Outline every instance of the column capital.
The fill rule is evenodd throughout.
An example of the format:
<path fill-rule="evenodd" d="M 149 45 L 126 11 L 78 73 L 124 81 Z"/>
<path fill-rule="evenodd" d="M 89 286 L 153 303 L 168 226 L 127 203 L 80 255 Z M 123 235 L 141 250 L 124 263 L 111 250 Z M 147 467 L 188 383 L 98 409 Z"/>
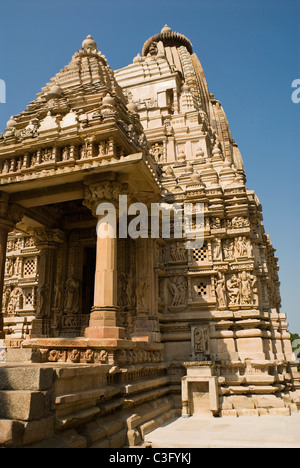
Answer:
<path fill-rule="evenodd" d="M 0 191 L 0 229 L 3 229 L 9 232 L 14 230 L 16 224 L 22 220 L 25 211 L 24 208 L 17 204 L 13 203 L 9 203 L 8 199 L 8 195 Z"/>
<path fill-rule="evenodd" d="M 58 244 L 60 244 L 64 242 L 64 232 L 59 229 L 50 229 L 43 227 L 41 228 L 35 228 L 34 231 L 34 236 L 36 240 L 37 247 L 52 248 L 56 246 Z"/>
<path fill-rule="evenodd" d="M 101 181 L 91 183 L 87 185 L 87 182 L 85 187 L 83 204 L 89 208 L 92 212 L 95 217 L 97 217 L 96 211 L 100 203 L 111 203 L 117 208 L 119 201 L 119 196 L 127 194 L 128 190 L 128 184 L 121 182 L 117 180 L 99 180 Z"/>

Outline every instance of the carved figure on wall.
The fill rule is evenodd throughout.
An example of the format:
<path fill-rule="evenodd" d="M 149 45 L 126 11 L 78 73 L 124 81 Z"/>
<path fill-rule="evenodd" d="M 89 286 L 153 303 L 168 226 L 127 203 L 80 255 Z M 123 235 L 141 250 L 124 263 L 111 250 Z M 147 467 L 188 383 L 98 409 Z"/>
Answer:
<path fill-rule="evenodd" d="M 211 223 L 210 225 L 211 229 L 220 229 L 222 226 L 221 219 L 218 217 L 214 218 L 211 219 Z"/>
<path fill-rule="evenodd" d="M 236 239 L 235 240 L 235 255 L 238 256 L 242 257 L 247 256 L 247 248 L 246 241 L 245 237 L 240 236 Z"/>
<path fill-rule="evenodd" d="M 33 237 L 28 237 L 25 241 L 24 247 L 26 248 L 33 247 L 35 246 L 34 239 Z"/>
<path fill-rule="evenodd" d="M 148 306 L 147 302 L 146 291 L 148 290 L 149 286 L 149 282 L 144 279 L 140 279 L 138 283 L 137 291 L 137 295 L 139 302 L 139 307 L 146 311 L 148 310 Z"/>
<path fill-rule="evenodd" d="M 237 228 L 243 228 L 248 227 L 250 226 L 250 222 L 245 218 L 236 216 L 232 220 L 228 220 L 228 227 Z"/>
<path fill-rule="evenodd" d="M 12 292 L 12 288 L 11 287 L 7 287 L 4 292 L 3 295 L 3 313 L 6 314 L 8 310 L 8 308 L 10 297 Z"/>
<path fill-rule="evenodd" d="M 251 287 L 251 302 L 252 302 L 254 306 L 258 306 L 259 300 L 257 284 L 257 277 L 253 275 L 250 275 Z M 278 289 L 276 292 L 279 293 Z"/>
<path fill-rule="evenodd" d="M 196 329 L 195 327 L 193 334 L 194 354 L 197 359 L 202 360 L 207 360 L 208 354 L 208 332 L 206 328 L 202 327 L 197 327 Z"/>
<path fill-rule="evenodd" d="M 258 295 L 257 282 L 257 277 L 243 270 L 239 275 L 233 274 L 231 278 L 227 282 L 227 290 L 230 305 L 242 304 L 247 305 L 253 304 L 251 305 L 257 306 L 259 300 Z"/>
<path fill-rule="evenodd" d="M 45 149 L 41 151 L 41 161 L 43 162 L 47 162 L 51 160 L 52 158 L 52 150 L 50 149 Z"/>
<path fill-rule="evenodd" d="M 9 302 L 7 307 L 7 311 L 8 315 L 14 315 L 16 314 L 16 310 L 22 308 L 23 306 L 23 300 L 22 302 L 23 297 L 23 293 L 21 288 L 14 288 L 10 295 L 9 300 Z"/>
<path fill-rule="evenodd" d="M 229 301 L 230 304 L 236 304 L 239 302 L 240 298 L 240 290 L 239 286 L 240 284 L 240 280 L 234 273 L 231 278 L 227 281 L 227 289 Z"/>
<path fill-rule="evenodd" d="M 234 247 L 233 240 L 231 239 L 226 239 L 223 246 L 224 250 L 224 254 L 225 260 L 230 260 L 234 258 Z"/>
<path fill-rule="evenodd" d="M 62 161 L 66 161 L 70 158 L 69 157 L 70 152 L 69 147 L 64 147 L 62 153 Z"/>
<path fill-rule="evenodd" d="M 241 298 L 241 302 L 246 304 L 250 304 L 251 300 L 251 296 L 252 292 L 251 283 L 250 277 L 248 276 L 246 271 L 243 271 L 241 275 L 240 284 L 240 290 Z"/>
<path fill-rule="evenodd" d="M 150 151 L 154 157 L 157 162 L 160 163 L 162 159 L 163 155 L 163 143 L 156 143 L 151 146 Z"/>
<path fill-rule="evenodd" d="M 128 303 L 128 305 L 134 307 L 136 303 L 136 302 L 135 281 L 133 277 L 131 275 L 128 279 L 126 287 L 126 292 Z"/>
<path fill-rule="evenodd" d="M 171 302 L 172 307 L 180 306 L 184 305 L 186 301 L 186 297 L 187 287 L 186 278 L 182 276 L 176 276 L 172 279 L 170 279 L 169 288 L 170 291 L 172 296 L 172 304 Z"/>
<path fill-rule="evenodd" d="M 63 288 L 61 284 L 60 283 L 56 283 L 54 287 L 54 303 L 53 307 L 58 309 L 62 306 L 63 292 Z"/>
<path fill-rule="evenodd" d="M 66 283 L 65 296 L 65 311 L 70 313 L 74 313 L 78 312 L 79 306 L 79 281 L 77 281 L 71 278 L 69 278 Z"/>
<path fill-rule="evenodd" d="M 47 302 L 48 292 L 48 285 L 42 285 L 38 287 L 37 292 L 37 315 L 39 316 L 43 315 L 45 306 Z"/>
<path fill-rule="evenodd" d="M 20 251 L 22 249 L 23 245 L 23 243 L 21 238 L 18 238 L 15 244 L 15 249 L 16 251 Z"/>
<path fill-rule="evenodd" d="M 147 55 L 150 56 L 156 56 L 158 52 L 158 48 L 157 43 L 158 42 L 154 41 L 150 44 L 149 49 L 149 51 Z"/>
<path fill-rule="evenodd" d="M 10 240 L 8 240 L 7 245 L 7 252 L 10 252 L 14 250 L 14 241 Z"/>
<path fill-rule="evenodd" d="M 5 275 L 8 276 L 13 276 L 14 274 L 14 259 L 10 258 L 9 257 L 6 261 L 5 268 Z"/>
<path fill-rule="evenodd" d="M 217 238 L 212 242 L 212 246 L 213 256 L 214 260 L 218 261 L 222 261 L 222 243 L 221 239 Z"/>
<path fill-rule="evenodd" d="M 126 306 L 128 305 L 127 288 L 127 284 L 126 277 L 124 273 L 122 273 L 118 275 L 118 305 L 121 306 Z"/>
<path fill-rule="evenodd" d="M 251 246 L 251 241 L 245 237 L 239 236 L 235 241 L 235 248 L 236 256 L 245 257 L 252 257 L 253 253 L 252 244 Z"/>
<path fill-rule="evenodd" d="M 184 243 L 182 242 L 175 242 L 177 243 L 172 243 L 170 246 L 170 259 L 173 261 L 185 261 L 186 259 L 186 248 Z"/>
<path fill-rule="evenodd" d="M 218 273 L 218 279 L 216 282 L 216 293 L 218 305 L 220 307 L 226 307 L 227 305 L 226 290 L 225 281 L 225 277 L 223 273 L 219 272 Z"/>

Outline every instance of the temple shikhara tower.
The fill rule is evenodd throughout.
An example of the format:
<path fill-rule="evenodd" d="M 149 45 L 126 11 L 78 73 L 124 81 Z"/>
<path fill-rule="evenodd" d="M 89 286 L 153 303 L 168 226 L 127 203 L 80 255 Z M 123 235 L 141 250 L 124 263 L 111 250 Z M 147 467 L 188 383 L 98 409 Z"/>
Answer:
<path fill-rule="evenodd" d="M 196 414 L 208 416 L 286 414 L 299 410 L 299 376 L 292 352 L 285 314 L 281 312 L 277 259 L 271 242 L 263 227 L 262 207 L 254 191 L 247 187 L 243 161 L 220 102 L 209 90 L 202 67 L 189 39 L 165 26 L 160 33 L 149 38 L 131 64 L 114 72 L 92 37 L 88 36 L 67 66 L 55 75 L 23 112 L 10 118 L 0 140 L 0 294 L 2 301 L 0 323 L 0 446 L 37 446 L 46 442 L 50 446 L 114 447 L 137 446 L 143 443 L 145 435 L 172 418 Z M 182 207 L 189 203 L 192 234 L 196 237 L 200 230 L 205 238 L 202 244 L 187 249 L 187 236 L 175 237 L 175 221 L 171 214 L 170 236 L 151 236 L 151 230 L 136 237 L 121 235 L 119 200 L 125 194 L 129 205 L 142 204 L 149 210 L 156 203 Z M 116 224 L 97 209 L 104 202 L 115 208 Z M 98 237 L 96 227 L 116 231 L 116 236 Z M 203 223 L 199 223 L 196 215 L 199 205 L 204 209 Z M 128 211 L 128 223 L 135 220 L 135 213 Z"/>

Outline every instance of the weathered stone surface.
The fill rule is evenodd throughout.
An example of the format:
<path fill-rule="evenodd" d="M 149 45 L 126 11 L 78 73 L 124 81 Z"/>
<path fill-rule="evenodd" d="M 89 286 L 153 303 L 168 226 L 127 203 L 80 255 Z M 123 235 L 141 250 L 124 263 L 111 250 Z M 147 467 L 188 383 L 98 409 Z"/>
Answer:
<path fill-rule="evenodd" d="M 54 436 L 55 423 L 54 416 L 51 416 L 48 418 L 41 419 L 29 421 L 24 425 L 24 433 L 23 442 L 24 446 L 33 444 L 40 441 L 49 439 Z"/>
<path fill-rule="evenodd" d="M 252 398 L 255 402 L 256 407 L 261 408 L 284 408 L 285 405 L 283 400 L 279 397 L 277 397 L 274 395 L 258 395 Z"/>
<path fill-rule="evenodd" d="M 254 409 L 255 407 L 255 405 L 252 397 L 245 396 L 239 395 L 234 395 L 236 396 L 228 397 L 228 399 L 235 409 Z"/>
<path fill-rule="evenodd" d="M 38 392 L 18 390 L 11 391 L 1 390 L 0 393 L 0 418 L 15 419 L 25 421 L 43 418 L 48 415 L 50 406 L 50 398 L 48 394 L 44 392 Z"/>
<path fill-rule="evenodd" d="M 40 362 L 40 353 L 33 349 L 17 349 L 7 347 L 6 359 L 6 363 L 15 363 L 17 362 L 21 363 Z"/>
<path fill-rule="evenodd" d="M 4 366 L 0 368 L 0 390 L 36 390 L 34 391 L 42 390 L 40 391 L 46 390 L 52 387 L 54 378 L 54 374 L 52 368 L 27 367 L 23 367 L 19 366 L 15 367 Z"/>
<path fill-rule="evenodd" d="M 66 448 L 86 448 L 87 444 L 85 438 L 81 436 L 73 429 L 69 429 L 68 431 L 63 432 L 58 436 L 59 438 Z"/>
<path fill-rule="evenodd" d="M 19 447 L 23 445 L 24 424 L 20 421 L 5 419 L 0 419 L 0 447 Z"/>

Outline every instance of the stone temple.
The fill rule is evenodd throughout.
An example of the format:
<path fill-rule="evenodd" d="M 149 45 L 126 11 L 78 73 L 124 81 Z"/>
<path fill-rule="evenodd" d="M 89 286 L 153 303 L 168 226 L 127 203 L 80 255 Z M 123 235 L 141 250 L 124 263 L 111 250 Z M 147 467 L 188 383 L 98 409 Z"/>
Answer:
<path fill-rule="evenodd" d="M 0 445 L 11 447 L 31 446 L 116 448 L 142 445 L 145 435 L 171 419 L 196 414 L 216 417 L 275 414 L 287 415 L 300 409 L 300 379 L 293 358 L 285 314 L 281 313 L 277 259 L 271 242 L 264 230 L 261 204 L 254 191 L 247 188 L 243 161 L 220 102 L 208 89 L 203 69 L 189 39 L 167 26 L 146 41 L 140 54 L 126 67 L 114 72 L 90 35 L 68 65 L 54 76 L 22 113 L 10 118 L 0 142 L 0 296 L 2 301 L 0 326 L 1 350 L 0 379 Z M 175 211 L 170 209 L 170 236 L 151 235 L 150 223 L 135 236 L 122 235 L 120 197 L 132 207 L 143 206 L 149 213 L 153 204 L 189 209 L 190 231 L 177 236 Z M 115 209 L 115 219 L 98 209 L 104 202 Z M 127 210 L 128 223 L 137 223 L 138 211 Z M 197 238 L 200 231 L 204 240 L 187 248 L 188 237 Z M 97 236 L 100 228 L 117 235 Z M 196 217 L 198 208 L 202 206 L 202 218 Z"/>

